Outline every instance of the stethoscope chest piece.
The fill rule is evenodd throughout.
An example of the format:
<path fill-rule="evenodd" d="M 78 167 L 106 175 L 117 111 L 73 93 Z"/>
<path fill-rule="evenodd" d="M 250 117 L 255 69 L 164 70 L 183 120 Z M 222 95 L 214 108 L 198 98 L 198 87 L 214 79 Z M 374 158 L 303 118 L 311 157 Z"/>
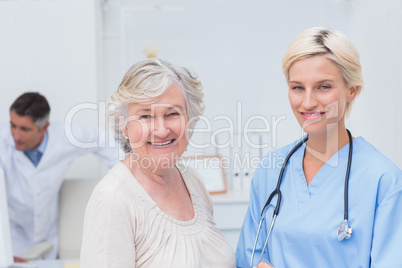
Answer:
<path fill-rule="evenodd" d="M 348 224 L 347 220 L 344 220 L 339 226 L 337 230 L 337 238 L 340 242 L 341 241 L 345 238 L 348 239 L 351 237 L 352 233 L 352 228 L 348 226 Z"/>

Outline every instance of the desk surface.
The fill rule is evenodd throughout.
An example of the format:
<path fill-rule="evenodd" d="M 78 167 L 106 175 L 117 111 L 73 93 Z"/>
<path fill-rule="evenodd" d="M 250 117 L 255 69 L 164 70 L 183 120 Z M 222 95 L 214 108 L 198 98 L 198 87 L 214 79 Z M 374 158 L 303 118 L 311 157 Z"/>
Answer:
<path fill-rule="evenodd" d="M 37 260 L 35 261 L 30 261 L 30 263 L 33 263 L 38 265 L 38 268 L 73 268 L 77 267 L 78 268 L 79 266 L 75 265 L 80 261 L 76 260 Z"/>

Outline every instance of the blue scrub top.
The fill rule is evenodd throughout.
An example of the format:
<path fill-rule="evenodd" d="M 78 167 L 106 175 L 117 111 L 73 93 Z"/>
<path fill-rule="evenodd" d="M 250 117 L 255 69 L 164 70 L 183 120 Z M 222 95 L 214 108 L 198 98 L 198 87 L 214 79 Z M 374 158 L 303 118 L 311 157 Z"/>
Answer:
<path fill-rule="evenodd" d="M 282 201 L 263 259 L 268 260 L 277 268 L 346 267 L 402 267 L 402 172 L 398 167 L 361 137 L 353 140 L 353 150 L 352 163 L 349 181 L 349 225 L 353 230 L 351 238 L 338 241 L 336 234 L 338 226 L 344 219 L 344 187 L 349 148 L 348 144 L 340 150 L 322 167 L 307 187 L 302 164 L 305 146 L 300 147 L 289 160 L 281 185 Z M 256 171 L 252 181 L 249 208 L 245 217 L 236 252 L 236 267 L 250 267 L 250 260 L 262 209 L 267 199 L 276 186 L 281 166 L 290 150 L 296 145 L 298 141 L 269 154 L 262 159 L 260 166 Z M 275 197 L 264 211 L 264 219 L 256 248 L 253 265 L 256 266 L 270 225 L 277 198 Z"/>

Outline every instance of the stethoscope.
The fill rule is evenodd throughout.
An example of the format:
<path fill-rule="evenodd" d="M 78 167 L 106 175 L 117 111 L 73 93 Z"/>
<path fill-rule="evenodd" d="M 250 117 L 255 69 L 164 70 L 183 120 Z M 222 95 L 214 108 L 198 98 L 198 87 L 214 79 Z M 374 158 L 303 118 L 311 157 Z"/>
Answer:
<path fill-rule="evenodd" d="M 270 203 L 273 197 L 277 195 L 276 207 L 273 214 L 269 230 L 258 263 L 261 261 L 266 246 L 268 241 L 280 207 L 282 194 L 280 188 L 281 183 L 286 166 L 288 161 L 297 149 L 301 146 L 308 140 L 308 136 L 307 136 L 299 142 L 289 153 L 286 158 L 281 168 L 276 187 L 274 191 L 270 195 L 261 212 L 261 217 L 258 228 L 254 244 L 250 262 L 250 268 L 252 268 L 253 260 L 257 242 L 261 227 L 263 219 L 264 219 L 263 214 L 265 209 Z M 352 136 L 349 130 L 347 130 L 348 135 L 349 139 L 349 151 L 347 167 L 345 178 L 344 195 L 344 220 L 339 226 L 337 230 L 337 239 L 341 242 L 344 238 L 349 239 L 352 233 L 352 228 L 348 224 L 348 184 L 350 172 L 352 157 L 353 145 Z"/>

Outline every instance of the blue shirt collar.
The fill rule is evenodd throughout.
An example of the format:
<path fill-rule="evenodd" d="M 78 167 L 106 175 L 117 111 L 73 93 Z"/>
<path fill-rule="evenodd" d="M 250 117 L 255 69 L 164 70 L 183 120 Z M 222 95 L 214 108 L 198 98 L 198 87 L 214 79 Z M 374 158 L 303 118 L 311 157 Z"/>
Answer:
<path fill-rule="evenodd" d="M 42 141 L 38 147 L 34 149 L 30 150 L 27 150 L 24 152 L 28 153 L 33 152 L 31 151 L 37 150 L 41 153 L 43 154 L 46 148 L 48 140 L 48 132 L 46 131 L 45 135 Z"/>

